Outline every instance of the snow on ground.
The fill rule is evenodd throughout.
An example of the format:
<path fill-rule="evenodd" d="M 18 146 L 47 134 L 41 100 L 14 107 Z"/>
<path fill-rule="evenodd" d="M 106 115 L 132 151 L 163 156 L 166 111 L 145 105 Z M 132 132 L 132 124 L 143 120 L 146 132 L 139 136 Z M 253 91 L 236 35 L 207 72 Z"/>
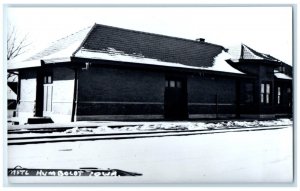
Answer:
<path fill-rule="evenodd" d="M 282 118 L 282 119 L 260 121 L 256 120 L 250 121 L 241 121 L 203 122 L 168 122 L 164 121 L 152 122 L 106 122 L 102 121 L 98 122 L 82 122 L 74 123 L 73 128 L 60 132 L 55 131 L 51 133 L 44 133 L 32 132 L 24 134 L 12 134 L 8 137 L 21 137 L 35 135 L 65 135 L 88 134 L 101 134 L 114 133 L 137 132 L 164 131 L 168 131 L 172 130 L 176 131 L 195 130 L 203 130 L 226 129 L 260 127 L 279 126 L 292 125 L 293 123 L 291 119 Z M 72 124 L 48 124 L 51 128 L 60 127 L 72 127 Z M 20 131 L 26 132 L 26 125 L 19 130 Z M 40 128 L 47 128 L 47 124 L 41 124 Z M 40 126 L 34 124 L 35 128 Z"/>
<path fill-rule="evenodd" d="M 143 173 L 141 177 L 34 177 L 9 177 L 9 181 L 18 182 L 32 182 L 36 183 L 40 182 L 91 183 L 149 183 L 257 183 L 288 182 L 292 181 L 293 167 L 293 160 L 292 127 L 273 130 L 268 130 L 244 132 L 237 132 L 214 134 L 152 138 L 117 140 L 110 140 L 75 142 L 52 143 L 29 145 L 20 145 L 8 146 L 8 167 L 12 168 L 19 165 L 25 168 L 46 168 L 73 169 L 83 167 L 95 167 L 103 169 L 119 169 L 134 172 Z"/>
<path fill-rule="evenodd" d="M 213 66 L 208 68 L 209 69 L 216 71 L 227 72 L 233 73 L 244 74 L 244 73 L 236 69 L 227 63 L 226 60 L 231 59 L 232 57 L 231 55 L 223 50 L 220 54 L 215 57 L 214 60 Z"/>
<path fill-rule="evenodd" d="M 126 122 L 116 122 L 104 123 L 96 128 L 80 128 L 76 127 L 57 134 L 79 134 L 100 133 L 98 134 L 105 133 L 131 132 L 151 131 L 164 130 L 176 130 L 180 131 L 185 130 L 198 130 L 221 129 L 231 128 L 254 127 L 261 127 L 279 125 L 291 125 L 292 121 L 289 119 L 280 119 L 276 120 L 272 120 L 260 121 L 256 120 L 252 121 L 237 121 L 215 122 Z"/>

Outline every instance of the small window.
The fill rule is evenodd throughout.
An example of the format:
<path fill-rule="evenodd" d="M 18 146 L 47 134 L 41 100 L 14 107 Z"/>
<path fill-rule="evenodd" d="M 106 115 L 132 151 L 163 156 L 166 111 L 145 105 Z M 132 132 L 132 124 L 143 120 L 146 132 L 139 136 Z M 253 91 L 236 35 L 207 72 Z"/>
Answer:
<path fill-rule="evenodd" d="M 270 98 L 271 88 L 270 83 L 262 83 L 261 86 L 261 103 L 264 103 L 269 104 L 270 102 Z"/>
<path fill-rule="evenodd" d="M 182 88 L 182 81 L 180 80 L 166 80 L 165 83 L 165 87 L 174 88 Z"/>
<path fill-rule="evenodd" d="M 280 104 L 281 102 L 281 89 L 279 86 L 277 89 L 277 104 Z"/>
<path fill-rule="evenodd" d="M 292 105 L 291 98 L 292 100 L 291 93 L 291 88 L 287 88 L 288 98 L 288 107 L 291 107 Z"/>
<path fill-rule="evenodd" d="M 53 83 L 52 79 L 52 75 L 47 75 L 45 76 L 44 77 L 44 84 L 49 84 Z"/>
<path fill-rule="evenodd" d="M 169 81 L 167 79 L 165 82 L 165 87 L 169 87 Z"/>
<path fill-rule="evenodd" d="M 261 94 L 261 103 L 264 103 L 264 94 Z"/>
<path fill-rule="evenodd" d="M 264 84 L 261 84 L 261 103 L 264 103 L 264 98 L 265 88 Z"/>
<path fill-rule="evenodd" d="M 270 94 L 270 84 L 266 84 L 266 93 L 269 94 Z"/>
<path fill-rule="evenodd" d="M 181 88 L 182 84 L 181 85 L 181 81 L 176 81 L 176 86 L 177 88 Z"/>
<path fill-rule="evenodd" d="M 175 87 L 175 81 L 171 80 L 170 83 L 170 87 Z"/>
<path fill-rule="evenodd" d="M 48 83 L 52 83 L 52 76 L 49 75 L 48 78 Z"/>
<path fill-rule="evenodd" d="M 279 71 L 285 73 L 285 67 L 284 66 L 280 66 L 279 69 Z"/>
<path fill-rule="evenodd" d="M 269 101 L 269 94 L 266 94 L 266 102 L 268 105 Z"/>
<path fill-rule="evenodd" d="M 261 93 L 262 93 L 266 92 L 264 91 L 265 87 L 264 84 L 261 84 Z"/>
<path fill-rule="evenodd" d="M 266 84 L 266 102 L 267 104 L 270 103 L 270 84 Z"/>

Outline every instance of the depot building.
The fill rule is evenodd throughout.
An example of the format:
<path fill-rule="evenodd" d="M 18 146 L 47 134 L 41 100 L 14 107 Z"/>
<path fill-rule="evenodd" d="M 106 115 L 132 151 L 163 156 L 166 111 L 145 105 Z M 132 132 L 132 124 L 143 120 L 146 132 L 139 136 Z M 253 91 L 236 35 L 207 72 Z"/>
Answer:
<path fill-rule="evenodd" d="M 48 117 L 55 122 L 65 122 L 89 120 L 179 120 L 229 118 L 272 118 L 292 115 L 292 67 L 270 55 L 258 52 L 244 44 L 232 49 L 228 49 L 220 45 L 209 43 L 203 39 L 191 40 L 163 35 L 125 29 L 97 24 L 84 29 L 54 42 L 48 47 L 22 62 L 13 62 L 8 64 L 8 71 L 18 75 L 17 107 L 15 116 L 20 124 L 27 123 L 28 119 Z"/>

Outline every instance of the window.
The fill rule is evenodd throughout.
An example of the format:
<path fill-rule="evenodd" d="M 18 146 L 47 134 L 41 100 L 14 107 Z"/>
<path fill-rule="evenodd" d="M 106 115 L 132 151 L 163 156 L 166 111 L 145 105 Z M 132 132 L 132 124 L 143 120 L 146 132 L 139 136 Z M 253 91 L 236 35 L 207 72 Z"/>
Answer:
<path fill-rule="evenodd" d="M 48 73 L 44 75 L 43 94 L 43 112 L 52 112 L 52 106 L 53 90 L 53 77 L 51 73 Z"/>
<path fill-rule="evenodd" d="M 171 80 L 170 83 L 170 87 L 175 87 L 175 81 Z"/>
<path fill-rule="evenodd" d="M 182 81 L 180 80 L 166 80 L 165 85 L 165 87 L 174 88 L 182 88 Z"/>
<path fill-rule="evenodd" d="M 291 88 L 287 88 L 288 98 L 288 105 L 290 108 L 292 104 L 291 101 L 292 98 L 291 93 Z"/>
<path fill-rule="evenodd" d="M 281 66 L 278 68 L 279 72 L 285 73 L 285 67 L 283 66 Z"/>
<path fill-rule="evenodd" d="M 177 88 L 181 88 L 181 81 L 176 81 L 176 86 Z"/>
<path fill-rule="evenodd" d="M 279 86 L 277 89 L 277 104 L 280 104 L 281 102 L 281 89 Z"/>
<path fill-rule="evenodd" d="M 169 85 L 169 81 L 166 80 L 165 83 L 165 87 L 168 87 Z"/>
<path fill-rule="evenodd" d="M 266 102 L 267 104 L 270 103 L 270 84 L 266 84 Z"/>
<path fill-rule="evenodd" d="M 270 99 L 271 89 L 270 83 L 262 83 L 261 86 L 261 103 L 265 103 L 268 104 L 270 103 Z"/>
<path fill-rule="evenodd" d="M 264 84 L 261 84 L 261 103 L 264 103 L 264 98 L 265 88 Z"/>
<path fill-rule="evenodd" d="M 52 84 L 53 83 L 52 76 L 53 75 L 45 75 L 44 78 L 44 84 Z"/>

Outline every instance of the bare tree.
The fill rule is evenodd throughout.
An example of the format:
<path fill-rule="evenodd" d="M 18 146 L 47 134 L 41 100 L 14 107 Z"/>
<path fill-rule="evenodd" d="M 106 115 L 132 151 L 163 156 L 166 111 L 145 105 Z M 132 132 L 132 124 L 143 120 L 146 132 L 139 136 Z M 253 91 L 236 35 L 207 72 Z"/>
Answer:
<path fill-rule="evenodd" d="M 28 36 L 27 34 L 22 36 L 18 34 L 18 33 L 15 27 L 10 25 L 8 28 L 7 39 L 7 61 L 9 61 L 25 53 L 28 49 L 28 47 L 31 43 L 28 42 Z M 16 79 L 16 75 L 15 77 L 14 73 L 8 73 L 7 75 L 7 79 L 13 77 L 12 81 L 15 81 Z"/>
<path fill-rule="evenodd" d="M 19 37 L 19 36 L 15 27 L 13 26 L 14 27 L 10 27 L 10 28 L 7 35 L 7 60 L 11 60 L 21 55 L 27 51 L 29 49 L 27 49 L 30 44 L 29 42 L 28 44 L 28 35 L 26 35 Z"/>

